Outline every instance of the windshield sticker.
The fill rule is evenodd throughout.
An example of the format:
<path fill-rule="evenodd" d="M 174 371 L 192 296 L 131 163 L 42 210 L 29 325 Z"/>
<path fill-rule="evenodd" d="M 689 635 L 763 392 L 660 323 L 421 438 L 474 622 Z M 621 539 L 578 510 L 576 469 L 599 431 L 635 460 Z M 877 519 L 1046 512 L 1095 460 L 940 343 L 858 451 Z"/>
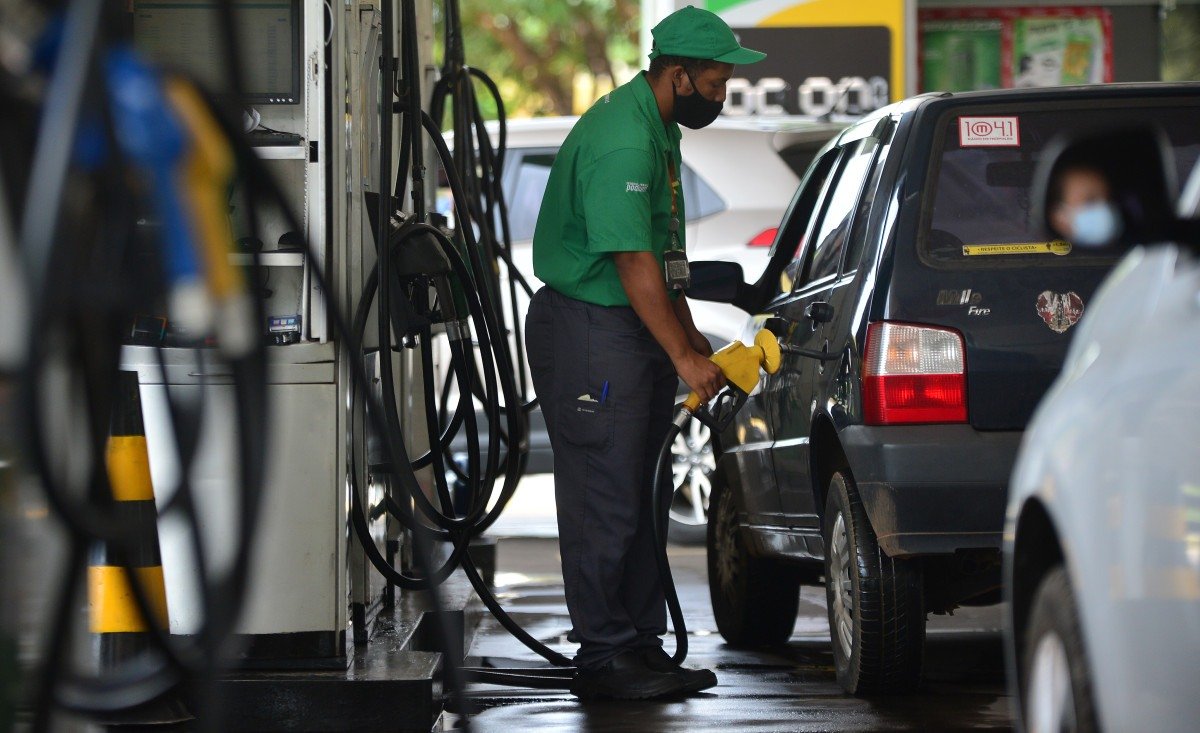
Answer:
<path fill-rule="evenodd" d="M 1057 333 L 1063 333 L 1078 322 L 1084 311 L 1084 303 L 1081 297 L 1073 291 L 1065 293 L 1057 293 L 1046 289 L 1037 297 L 1037 311 L 1039 315 L 1049 328 Z"/>
<path fill-rule="evenodd" d="M 960 147 L 1020 147 L 1020 137 L 1019 118 L 1014 116 L 1004 117 L 959 117 Z"/>
<path fill-rule="evenodd" d="M 963 256 L 974 256 L 1036 254 L 1052 254 L 1061 256 L 1068 254 L 1072 251 L 1072 243 L 1062 240 L 1056 240 L 1048 242 L 993 244 L 980 244 L 962 245 Z"/>

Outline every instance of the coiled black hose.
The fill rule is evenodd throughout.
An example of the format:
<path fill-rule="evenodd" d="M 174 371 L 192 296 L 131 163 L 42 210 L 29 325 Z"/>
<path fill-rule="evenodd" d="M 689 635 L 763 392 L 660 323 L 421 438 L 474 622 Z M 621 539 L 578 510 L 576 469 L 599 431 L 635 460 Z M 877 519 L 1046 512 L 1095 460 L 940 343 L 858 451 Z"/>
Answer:
<path fill-rule="evenodd" d="M 428 588 L 445 578 L 458 564 L 484 603 L 507 630 L 540 655 L 560 667 L 538 686 L 566 687 L 570 661 L 534 639 L 506 614 L 464 551 L 469 540 L 486 530 L 499 516 L 511 498 L 524 471 L 528 448 L 528 413 L 536 403 L 525 398 L 527 389 L 515 287 L 530 288 L 513 266 L 507 243 L 507 217 L 500 188 L 505 135 L 502 101 L 493 82 L 480 72 L 461 67 L 461 37 L 456 3 L 447 2 L 447 62 L 442 80 L 433 92 L 432 115 L 420 111 L 414 33 L 402 58 L 401 101 L 395 105 L 405 124 L 395 191 L 401 197 L 411 177 L 414 218 L 394 232 L 390 231 L 391 208 L 381 201 L 377 264 L 359 301 L 353 331 L 359 342 L 374 300 L 380 315 L 379 346 L 381 356 L 389 353 L 392 331 L 400 326 L 387 302 L 405 283 L 391 271 L 392 254 L 422 237 L 435 242 L 451 266 L 454 290 L 449 286 L 449 276 L 420 279 L 409 291 L 425 313 L 433 309 L 423 299 L 430 280 L 436 281 L 441 320 L 450 322 L 450 378 L 439 402 L 432 374 L 432 330 L 420 327 L 426 410 L 426 425 L 433 444 L 428 453 L 405 467 L 393 462 L 393 470 L 402 474 L 431 465 L 441 512 L 421 492 L 408 492 L 402 502 L 389 495 L 383 504 L 414 536 L 452 542 L 452 555 L 432 577 L 413 578 L 391 567 L 370 537 L 368 512 L 354 488 L 353 525 L 369 560 L 385 578 L 403 588 Z M 424 224 L 422 129 L 434 143 L 454 199 L 457 226 L 454 241 L 435 227 Z M 493 151 L 471 88 L 472 79 L 481 79 L 494 95 L 501 113 L 501 153 Z M 453 504 L 445 478 L 447 465 L 464 481 L 469 506 L 464 517 L 453 516 Z M 498 252 L 510 271 L 511 324 L 501 318 L 497 266 Z M 444 459 L 459 427 L 467 428 L 468 463 L 466 472 Z M 452 155 L 437 124 L 448 100 L 453 102 L 456 121 L 456 146 Z M 471 397 L 483 403 L 488 426 L 487 450 L 482 463 Z M 388 430 L 398 434 L 401 422 L 392 399 L 384 399 L 383 411 Z M 380 368 L 384 395 L 391 395 L 390 358 L 382 357 Z M 449 389 L 452 380 L 460 391 L 452 417 L 446 418 Z M 402 27 L 416 30 L 412 4 L 403 4 Z M 466 303 L 470 318 L 456 324 L 455 295 Z M 477 340 L 480 365 L 462 333 L 469 324 Z M 497 246 L 492 223 L 498 219 L 506 230 L 505 244 Z M 517 334 L 517 355 L 514 360 L 508 338 L 510 329 Z M 505 479 L 492 509 L 488 511 L 500 473 Z M 473 153 L 477 144 L 484 162 L 482 179 Z M 434 528 L 420 522 L 408 506 L 409 501 Z M 386 142 L 380 155 L 391 156 Z M 540 671 L 532 671 L 519 677 L 532 678 Z"/>

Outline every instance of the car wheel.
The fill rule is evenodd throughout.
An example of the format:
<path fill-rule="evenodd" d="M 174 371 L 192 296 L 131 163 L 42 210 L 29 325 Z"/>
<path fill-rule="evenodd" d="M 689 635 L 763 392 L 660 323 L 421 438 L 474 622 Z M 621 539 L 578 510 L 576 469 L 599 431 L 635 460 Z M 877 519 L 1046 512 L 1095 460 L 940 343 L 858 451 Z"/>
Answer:
<path fill-rule="evenodd" d="M 674 491 L 670 507 L 670 523 L 669 536 L 672 541 L 687 544 L 700 544 L 705 542 L 712 487 L 712 477 L 716 464 L 710 428 L 693 418 L 674 440 L 671 451 L 672 463 L 671 468 Z"/>
<path fill-rule="evenodd" d="M 1069 580 L 1064 567 L 1058 566 L 1046 575 L 1036 592 L 1024 644 L 1024 669 L 1022 691 L 1022 709 L 1027 731 L 1031 733 L 1087 732 L 1096 730 L 1096 720 L 1082 639 Z"/>
<path fill-rule="evenodd" d="M 762 646 L 782 644 L 790 638 L 798 612 L 800 575 L 797 569 L 786 564 L 750 555 L 738 526 L 740 507 L 737 493 L 719 480 L 714 482 L 713 503 L 714 510 L 708 525 L 708 577 L 712 606 L 718 630 L 727 642 L 735 646 Z"/>
<path fill-rule="evenodd" d="M 847 692 L 856 695 L 910 690 L 919 684 L 922 664 L 926 622 L 920 567 L 914 562 L 890 558 L 881 551 L 852 479 L 847 472 L 835 473 L 830 483 L 824 519 L 826 594 L 834 662 L 838 681 Z"/>
<path fill-rule="evenodd" d="M 668 538 L 675 543 L 700 545 L 705 542 L 707 534 L 706 530 L 711 502 L 712 477 L 716 464 L 716 454 L 713 437 L 709 428 L 696 419 L 692 419 L 672 444 L 672 475 L 674 490 L 670 506 Z M 682 402 L 690 392 L 689 386 L 681 378 L 678 382 L 676 403 Z M 711 335 L 705 335 L 714 351 L 725 345 L 724 341 Z"/>

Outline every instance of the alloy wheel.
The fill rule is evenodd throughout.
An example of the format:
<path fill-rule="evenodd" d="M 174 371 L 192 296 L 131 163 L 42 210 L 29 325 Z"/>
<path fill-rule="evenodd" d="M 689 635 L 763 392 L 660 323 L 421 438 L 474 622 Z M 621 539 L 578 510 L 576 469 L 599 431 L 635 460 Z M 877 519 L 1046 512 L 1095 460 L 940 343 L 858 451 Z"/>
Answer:
<path fill-rule="evenodd" d="M 833 599 L 834 634 L 846 660 L 851 659 L 853 646 L 853 600 L 852 583 L 850 574 L 852 563 L 844 514 L 839 512 L 835 519 L 831 535 L 830 560 L 830 572 L 826 582 L 832 583 Z"/>
<path fill-rule="evenodd" d="M 713 550 L 716 556 L 718 581 L 722 589 L 732 594 L 738 573 L 738 568 L 741 561 L 737 538 L 736 513 L 734 509 L 732 496 L 726 489 L 719 500 L 721 505 L 716 516 L 717 525 L 713 534 L 714 542 Z"/>
<path fill-rule="evenodd" d="M 716 463 L 712 447 L 710 430 L 698 420 L 692 419 L 684 430 L 679 433 L 672 445 L 672 478 L 675 489 L 670 506 L 670 519 L 685 525 L 698 526 L 706 524 L 709 510 L 711 491 L 711 475 L 715 469 Z"/>

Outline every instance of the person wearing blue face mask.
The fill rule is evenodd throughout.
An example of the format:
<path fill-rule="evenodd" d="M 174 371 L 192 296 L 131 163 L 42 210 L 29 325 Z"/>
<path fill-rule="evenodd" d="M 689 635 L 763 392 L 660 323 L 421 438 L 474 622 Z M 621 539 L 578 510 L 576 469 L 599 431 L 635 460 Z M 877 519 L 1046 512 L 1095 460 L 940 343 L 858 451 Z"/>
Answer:
<path fill-rule="evenodd" d="M 1058 174 L 1056 203 L 1050 213 L 1050 222 L 1053 228 L 1074 244 L 1086 247 L 1101 247 L 1113 243 L 1122 234 L 1123 225 L 1120 211 L 1113 201 L 1108 180 L 1100 170 L 1090 166 L 1076 165 L 1063 170 Z"/>

